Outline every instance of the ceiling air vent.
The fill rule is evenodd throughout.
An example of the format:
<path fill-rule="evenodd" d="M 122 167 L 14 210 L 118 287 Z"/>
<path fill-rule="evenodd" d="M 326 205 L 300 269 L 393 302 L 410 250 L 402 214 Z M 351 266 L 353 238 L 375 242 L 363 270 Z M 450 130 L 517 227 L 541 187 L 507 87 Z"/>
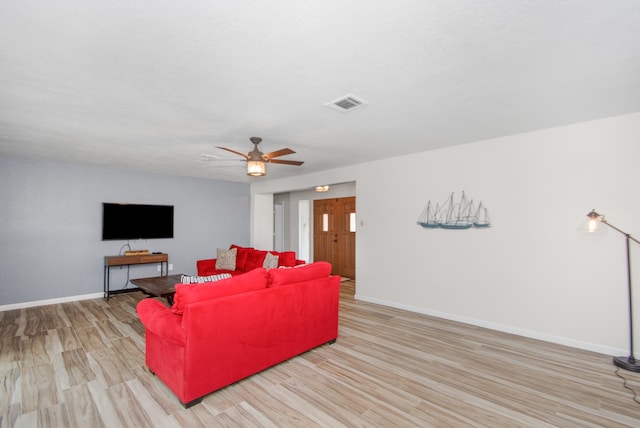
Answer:
<path fill-rule="evenodd" d="M 325 106 L 331 107 L 338 110 L 343 111 L 350 111 L 358 108 L 369 103 L 360 98 L 352 94 L 348 94 L 337 99 L 325 104 Z"/>

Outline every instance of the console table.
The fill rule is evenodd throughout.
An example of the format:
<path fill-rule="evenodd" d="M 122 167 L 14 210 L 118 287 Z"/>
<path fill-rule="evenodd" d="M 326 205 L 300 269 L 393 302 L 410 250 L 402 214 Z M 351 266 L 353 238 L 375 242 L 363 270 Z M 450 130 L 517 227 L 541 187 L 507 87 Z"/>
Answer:
<path fill-rule="evenodd" d="M 104 297 L 108 300 L 110 294 L 115 294 L 134 291 L 138 291 L 140 288 L 128 288 L 114 291 L 110 291 L 110 268 L 118 266 L 125 266 L 145 264 L 160 263 L 162 276 L 168 275 L 168 254 L 164 253 L 159 254 L 148 254 L 140 255 L 118 256 L 105 256 L 104 261 Z"/>

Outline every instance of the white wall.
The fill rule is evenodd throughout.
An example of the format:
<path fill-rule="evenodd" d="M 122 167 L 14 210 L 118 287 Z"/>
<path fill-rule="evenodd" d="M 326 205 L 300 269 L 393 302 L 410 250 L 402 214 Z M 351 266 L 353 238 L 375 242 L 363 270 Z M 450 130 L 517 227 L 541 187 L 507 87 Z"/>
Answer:
<path fill-rule="evenodd" d="M 313 175 L 252 185 L 251 192 L 283 191 L 288 185 L 296 189 L 303 183 L 331 182 L 356 180 L 359 225 L 357 240 L 357 298 L 605 353 L 625 355 L 628 351 L 628 333 L 624 237 L 613 231 L 599 238 L 578 233 L 576 228 L 592 208 L 604 213 L 612 223 L 635 236 L 640 236 L 640 200 L 637 186 L 640 181 L 640 114 L 634 114 L 393 158 Z M 426 230 L 415 223 L 427 200 L 440 203 L 452 192 L 463 191 L 477 201 L 482 200 L 490 212 L 493 228 L 486 230 Z M 640 245 L 632 249 L 634 270 L 640 273 Z M 640 320 L 640 294 L 635 304 Z"/>
<path fill-rule="evenodd" d="M 172 273 L 196 274 L 196 260 L 215 257 L 217 247 L 228 248 L 229 244 L 249 245 L 250 186 L 244 184 L 143 173 L 114 169 L 82 166 L 37 160 L 29 160 L 0 156 L 0 309 L 12 305 L 102 293 L 104 256 L 118 254 L 126 241 L 101 241 L 102 202 L 152 203 L 174 205 L 174 239 L 131 241 L 131 248 L 166 252 L 174 269 Z M 124 288 L 127 283 L 127 269 L 111 269 L 112 289 Z M 158 275 L 155 265 L 131 266 L 130 278 Z"/>
<path fill-rule="evenodd" d="M 251 206 L 257 208 L 251 212 L 257 215 L 252 215 L 251 243 L 253 247 L 268 250 L 273 249 L 273 194 L 253 194 L 251 199 L 252 203 Z M 269 213 L 265 215 L 262 215 L 263 212 Z"/>

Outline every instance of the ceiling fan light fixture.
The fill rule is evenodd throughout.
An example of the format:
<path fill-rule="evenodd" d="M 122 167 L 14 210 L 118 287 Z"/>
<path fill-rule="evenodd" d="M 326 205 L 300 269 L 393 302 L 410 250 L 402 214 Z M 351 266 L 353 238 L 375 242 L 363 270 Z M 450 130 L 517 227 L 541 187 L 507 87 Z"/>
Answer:
<path fill-rule="evenodd" d="M 252 176 L 264 176 L 266 173 L 266 165 L 264 161 L 260 160 L 247 160 L 247 175 Z"/>
<path fill-rule="evenodd" d="M 264 154 L 258 148 L 258 144 L 263 140 L 259 137 L 251 137 L 250 140 L 254 145 L 254 149 L 250 152 L 246 154 L 225 147 L 217 146 L 216 147 L 238 155 L 245 159 L 247 164 L 247 175 L 252 176 L 262 176 L 266 175 L 266 163 L 272 163 L 301 166 L 304 162 L 301 161 L 274 159 L 282 156 L 295 153 L 292 149 L 286 148 Z"/>

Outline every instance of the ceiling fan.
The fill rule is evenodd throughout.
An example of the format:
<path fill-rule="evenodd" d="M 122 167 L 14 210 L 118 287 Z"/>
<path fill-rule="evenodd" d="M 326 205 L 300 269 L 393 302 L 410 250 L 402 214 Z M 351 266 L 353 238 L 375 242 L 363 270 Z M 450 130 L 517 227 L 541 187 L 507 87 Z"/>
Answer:
<path fill-rule="evenodd" d="M 286 155 L 295 153 L 296 152 L 288 148 L 284 148 L 276 151 L 265 154 L 258 149 L 258 145 L 263 139 L 259 137 L 251 137 L 250 140 L 254 145 L 254 149 L 247 154 L 242 153 L 225 147 L 217 146 L 216 147 L 241 156 L 247 160 L 247 174 L 251 176 L 262 176 L 266 174 L 266 163 L 271 163 L 292 165 L 299 166 L 305 162 L 290 160 L 280 160 L 275 158 Z"/>

